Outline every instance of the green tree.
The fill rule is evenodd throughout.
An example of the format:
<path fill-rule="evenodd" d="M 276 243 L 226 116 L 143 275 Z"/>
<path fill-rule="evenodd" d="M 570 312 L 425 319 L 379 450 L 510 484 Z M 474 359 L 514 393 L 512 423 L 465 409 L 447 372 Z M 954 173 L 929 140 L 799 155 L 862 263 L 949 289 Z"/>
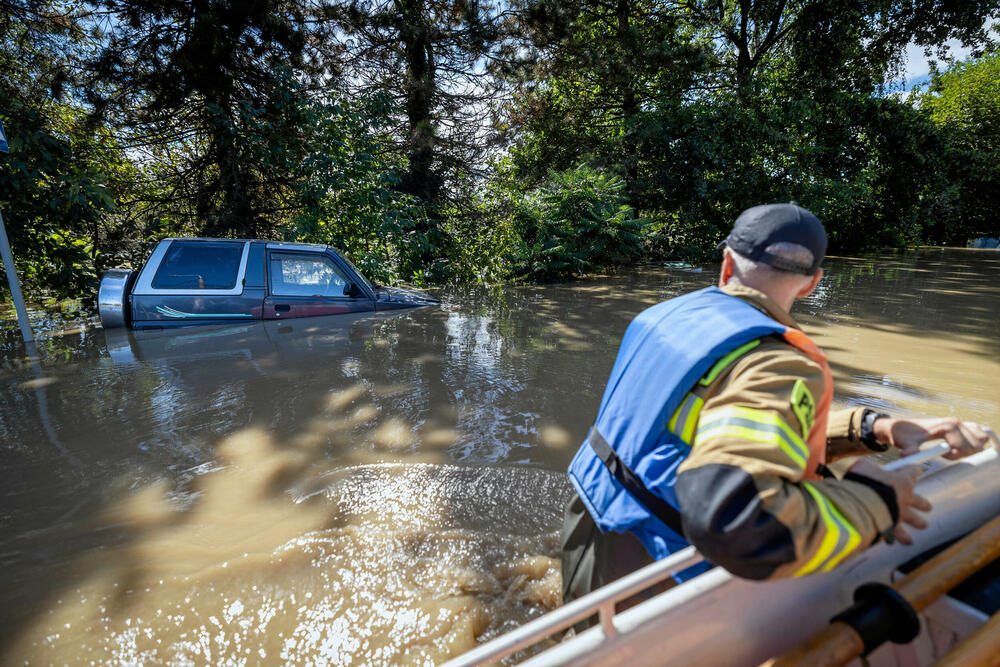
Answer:
<path fill-rule="evenodd" d="M 553 169 L 568 169 L 586 153 L 609 166 L 622 166 L 631 206 L 642 209 L 644 194 L 655 185 L 642 178 L 643 169 L 639 162 L 645 140 L 649 135 L 649 108 L 680 102 L 692 85 L 706 52 L 702 46 L 693 42 L 676 12 L 663 4 L 644 0 L 539 0 L 526 4 L 524 18 L 535 51 L 529 60 L 531 76 L 545 78 L 525 81 L 521 104 L 514 117 L 525 131 L 516 150 L 527 177 L 540 182 Z"/>
<path fill-rule="evenodd" d="M 705 258 L 742 208 L 755 203 L 795 199 L 817 211 L 827 221 L 835 251 L 915 243 L 930 236 L 928 219 L 954 209 L 955 189 L 942 176 L 950 159 L 947 141 L 922 112 L 886 94 L 910 42 L 931 46 L 952 38 L 971 44 L 989 43 L 982 26 L 998 14 L 996 2 L 969 3 L 960 7 L 936 2 L 843 2 L 748 0 L 736 2 L 689 0 L 652 5 L 651 14 L 630 13 L 632 43 L 616 38 L 615 4 L 581 3 L 579 11 L 559 11 L 574 3 L 548 0 L 537 5 L 556 36 L 542 47 L 550 65 L 543 80 L 522 100 L 513 117 L 523 131 L 511 151 L 517 170 L 535 184 L 546 168 L 562 168 L 591 153 L 607 168 L 621 168 L 636 186 L 632 198 L 642 216 L 652 219 L 650 249 L 666 255 Z M 661 36 L 659 51 L 673 58 L 667 80 L 642 67 L 655 59 L 653 34 Z M 622 80 L 639 95 L 635 114 L 624 113 Z M 625 78 L 614 76 L 615 68 L 634 62 Z M 639 45 L 641 57 L 629 59 L 627 44 Z"/>
<path fill-rule="evenodd" d="M 500 80 L 493 71 L 510 36 L 509 12 L 498 2 L 455 0 L 344 0 L 331 3 L 326 13 L 342 38 L 345 86 L 364 94 L 381 92 L 399 101 L 401 115 L 392 133 L 406 165 L 399 183 L 400 191 L 413 196 L 427 209 L 415 232 L 421 240 L 420 262 L 430 269 L 450 248 L 444 232 L 446 213 L 456 207 L 462 179 L 470 174 L 484 177 L 483 158 L 491 145 L 491 118 Z"/>
<path fill-rule="evenodd" d="M 401 164 L 392 162 L 392 153 L 386 149 L 391 100 L 382 95 L 348 101 L 331 94 L 299 98 L 304 159 L 286 167 L 297 175 L 297 185 L 292 201 L 294 207 L 293 226 L 287 233 L 292 239 L 331 244 L 345 251 L 368 277 L 386 283 L 412 278 L 424 267 L 418 262 L 429 241 L 417 232 L 425 212 L 415 197 L 399 191 Z"/>
<path fill-rule="evenodd" d="M 915 101 L 930 114 L 931 119 L 949 139 L 954 151 L 951 177 L 956 191 L 952 195 L 958 206 L 952 217 L 938 216 L 932 222 L 932 239 L 939 242 L 961 243 L 971 236 L 981 234 L 1000 235 L 997 213 L 1000 208 L 1000 51 L 995 50 L 980 57 L 960 63 L 945 71 L 935 74 L 926 93 L 918 96 Z"/>
<path fill-rule="evenodd" d="M 98 0 L 97 7 L 115 19 L 102 27 L 105 35 L 98 55 L 89 61 L 90 77 L 86 95 L 98 118 L 111 118 L 132 151 L 142 154 L 160 189 L 146 189 L 151 201 L 146 209 L 156 220 L 171 220 L 177 229 L 221 236 L 269 236 L 284 220 L 282 206 L 275 206 L 275 196 L 291 186 L 286 175 L 269 163 L 250 160 L 254 140 L 242 122 L 248 109 L 267 122 L 273 133 L 295 134 L 298 122 L 275 73 L 306 69 L 307 13 L 296 0 L 258 0 L 236 3 L 225 0 L 195 0 L 187 3 L 170 0 Z"/>
<path fill-rule="evenodd" d="M 73 64 L 92 44 L 90 35 L 82 28 L 80 12 L 60 2 L 29 0 L 3 3 L 0 20 L 0 112 L 10 144 L 10 154 L 0 156 L 0 203 L 21 277 L 29 291 L 29 298 L 37 298 L 39 290 L 47 289 L 60 296 L 92 296 L 97 274 L 114 257 L 117 232 L 109 216 L 131 177 L 123 153 L 105 126 L 88 123 L 83 110 L 70 94 L 75 85 Z"/>

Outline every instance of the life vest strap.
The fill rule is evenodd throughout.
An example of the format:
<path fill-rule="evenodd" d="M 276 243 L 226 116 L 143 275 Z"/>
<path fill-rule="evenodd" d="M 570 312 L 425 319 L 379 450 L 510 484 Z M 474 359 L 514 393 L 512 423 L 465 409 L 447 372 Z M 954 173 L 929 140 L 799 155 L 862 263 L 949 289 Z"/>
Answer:
<path fill-rule="evenodd" d="M 635 473 L 620 459 L 595 426 L 590 432 L 588 439 L 589 444 L 611 474 L 635 500 L 639 502 L 655 517 L 680 536 L 684 536 L 681 516 L 680 512 L 666 501 L 652 493 Z"/>

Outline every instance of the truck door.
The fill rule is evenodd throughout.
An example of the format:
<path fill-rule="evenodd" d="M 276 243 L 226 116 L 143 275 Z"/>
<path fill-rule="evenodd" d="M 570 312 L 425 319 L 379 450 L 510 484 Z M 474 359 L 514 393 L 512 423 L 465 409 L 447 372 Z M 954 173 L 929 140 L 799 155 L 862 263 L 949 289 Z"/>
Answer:
<path fill-rule="evenodd" d="M 350 274 L 340 266 L 327 253 L 290 250 L 278 250 L 268 249 L 268 274 L 269 294 L 265 301 L 263 312 L 264 319 L 282 319 L 374 311 L 374 301 L 362 288 L 350 279 Z"/>
<path fill-rule="evenodd" d="M 141 328 L 210 323 L 226 323 L 261 319 L 261 310 L 266 293 L 264 284 L 263 251 L 251 251 L 251 242 L 201 239 L 176 239 L 160 242 L 136 280 L 131 299 L 133 326 Z M 257 258 L 258 270 L 250 260 L 251 255 Z"/>

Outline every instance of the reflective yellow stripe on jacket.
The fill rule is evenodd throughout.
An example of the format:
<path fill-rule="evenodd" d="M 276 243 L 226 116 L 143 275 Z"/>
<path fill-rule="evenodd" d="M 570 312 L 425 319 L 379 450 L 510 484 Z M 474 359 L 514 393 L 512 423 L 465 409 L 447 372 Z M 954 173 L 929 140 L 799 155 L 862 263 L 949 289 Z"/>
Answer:
<path fill-rule="evenodd" d="M 679 407 L 668 424 L 668 429 L 679 437 L 687 444 L 692 444 L 694 437 L 704 400 L 693 392 L 687 394 Z"/>
<path fill-rule="evenodd" d="M 780 416 L 771 411 L 759 410 L 737 406 L 731 406 L 714 411 L 698 426 L 695 446 L 712 438 L 721 437 L 735 437 L 777 446 L 804 471 L 809 457 L 809 452 L 807 446 L 801 437 L 782 420 Z"/>
<path fill-rule="evenodd" d="M 700 385 L 705 386 L 711 385 L 723 371 L 745 353 L 756 347 L 760 344 L 760 339 L 755 339 L 738 347 L 718 360 L 699 382 Z"/>
<path fill-rule="evenodd" d="M 688 446 L 693 444 L 701 410 L 704 404 L 704 398 L 696 392 L 702 391 L 716 380 L 722 372 L 746 353 L 760 344 L 760 339 L 755 339 L 740 346 L 720 358 L 700 380 L 695 389 L 688 393 L 668 423 L 668 430 L 680 437 Z"/>
<path fill-rule="evenodd" d="M 803 481 L 803 485 L 816 502 L 822 517 L 825 530 L 825 534 L 819 547 L 816 552 L 793 576 L 800 576 L 818 571 L 823 572 L 830 570 L 856 549 L 861 543 L 861 538 L 858 532 L 826 497 L 810 483 Z"/>

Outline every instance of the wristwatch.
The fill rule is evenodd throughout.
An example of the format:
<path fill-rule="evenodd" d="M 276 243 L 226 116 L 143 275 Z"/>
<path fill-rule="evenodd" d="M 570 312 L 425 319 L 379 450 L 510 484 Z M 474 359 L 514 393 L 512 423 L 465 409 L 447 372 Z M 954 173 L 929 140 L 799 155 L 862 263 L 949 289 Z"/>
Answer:
<path fill-rule="evenodd" d="M 877 419 L 891 417 L 887 414 L 877 412 L 866 408 L 862 416 L 859 439 L 869 450 L 876 452 L 884 452 L 891 446 L 887 443 L 881 443 L 877 441 L 874 431 L 874 424 Z"/>

